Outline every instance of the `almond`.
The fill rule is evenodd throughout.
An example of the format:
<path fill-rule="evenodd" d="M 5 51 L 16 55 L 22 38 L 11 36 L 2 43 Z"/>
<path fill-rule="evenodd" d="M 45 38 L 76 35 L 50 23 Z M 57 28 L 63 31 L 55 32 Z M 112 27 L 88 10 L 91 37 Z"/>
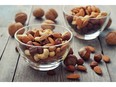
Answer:
<path fill-rule="evenodd" d="M 66 76 L 67 79 L 76 80 L 80 78 L 80 75 L 75 73 L 71 74 L 70 74 Z"/>
<path fill-rule="evenodd" d="M 78 65 L 76 68 L 77 70 L 82 71 L 86 71 L 88 69 L 86 67 L 82 65 Z"/>
<path fill-rule="evenodd" d="M 90 67 L 93 68 L 96 66 L 98 66 L 98 63 L 94 61 L 93 60 L 90 64 Z"/>
<path fill-rule="evenodd" d="M 53 45 L 55 44 L 55 41 L 50 37 L 48 37 L 49 42 Z"/>
<path fill-rule="evenodd" d="M 95 72 L 100 75 L 102 75 L 102 71 L 100 67 L 98 66 L 96 66 L 93 68 L 94 72 Z"/>
<path fill-rule="evenodd" d="M 75 71 L 75 66 L 71 65 L 68 65 L 66 68 L 68 71 L 73 72 Z"/>
<path fill-rule="evenodd" d="M 91 46 L 86 46 L 85 48 L 89 49 L 93 54 L 95 52 L 95 48 Z"/>
<path fill-rule="evenodd" d="M 109 63 L 110 62 L 110 58 L 108 56 L 104 55 L 102 55 L 102 58 L 104 62 Z"/>
<path fill-rule="evenodd" d="M 94 59 L 96 62 L 100 62 L 102 58 L 102 54 L 96 54 L 94 55 Z"/>
<path fill-rule="evenodd" d="M 54 33 L 52 34 L 54 38 L 61 38 L 62 36 L 62 34 L 60 33 Z"/>

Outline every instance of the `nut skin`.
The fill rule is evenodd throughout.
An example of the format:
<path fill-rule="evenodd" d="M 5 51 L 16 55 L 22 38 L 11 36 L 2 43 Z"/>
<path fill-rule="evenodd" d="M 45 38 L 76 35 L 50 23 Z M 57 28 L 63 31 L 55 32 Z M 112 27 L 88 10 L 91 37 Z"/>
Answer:
<path fill-rule="evenodd" d="M 80 75 L 75 73 L 71 73 L 73 74 L 69 74 L 65 77 L 68 79 L 73 80 L 78 80 L 80 77 Z"/>
<path fill-rule="evenodd" d="M 43 17 L 45 12 L 44 11 L 42 8 L 35 8 L 33 12 L 33 16 L 37 17 L 35 18 L 39 18 Z"/>
<path fill-rule="evenodd" d="M 96 62 L 100 62 L 102 59 L 102 54 L 96 54 L 94 55 L 94 59 Z"/>
<path fill-rule="evenodd" d="M 52 9 L 52 8 L 48 10 L 45 15 L 45 18 L 50 20 L 55 21 L 55 20 L 58 16 L 58 14 L 55 9 Z"/>
<path fill-rule="evenodd" d="M 110 61 L 110 60 L 109 56 L 103 55 L 102 54 L 102 58 L 105 63 L 109 63 Z"/>
<path fill-rule="evenodd" d="M 111 31 L 113 32 L 110 32 L 106 35 L 105 40 L 108 45 L 116 45 L 116 31 Z"/>
<path fill-rule="evenodd" d="M 14 37 L 15 32 L 24 26 L 19 22 L 11 24 L 10 25 L 8 28 L 8 31 L 11 37 Z"/>
<path fill-rule="evenodd" d="M 99 74 L 97 75 L 102 75 L 102 71 L 100 67 L 99 66 L 95 66 L 93 69 L 95 73 Z"/>
<path fill-rule="evenodd" d="M 25 24 L 25 23 L 27 19 L 27 14 L 23 12 L 20 12 L 16 14 L 15 17 L 15 22 L 19 22 L 23 24 Z"/>
<path fill-rule="evenodd" d="M 90 66 L 92 69 L 96 66 L 98 66 L 98 63 L 96 61 L 92 61 L 90 64 Z"/>

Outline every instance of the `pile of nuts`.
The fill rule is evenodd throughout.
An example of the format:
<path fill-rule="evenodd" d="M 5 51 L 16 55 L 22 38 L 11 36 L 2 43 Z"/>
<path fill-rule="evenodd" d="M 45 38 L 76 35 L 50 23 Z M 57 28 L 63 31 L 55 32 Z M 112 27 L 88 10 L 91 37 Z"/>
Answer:
<path fill-rule="evenodd" d="M 74 28 L 76 32 L 77 31 L 82 34 L 86 34 L 97 31 L 101 26 L 102 28 L 102 26 L 104 23 L 106 19 L 105 16 L 107 16 L 107 13 L 102 11 L 100 11 L 100 9 L 98 7 L 89 5 L 87 6 L 83 7 L 85 6 L 76 7 L 71 10 L 71 15 L 73 16 L 66 16 L 67 20 L 69 24 L 69 26 L 70 24 L 72 28 L 73 26 L 73 30 Z M 108 24 L 106 28 L 108 28 L 110 25 L 112 21 L 110 20 L 112 19 L 110 19 Z"/>
<path fill-rule="evenodd" d="M 71 35 L 71 33 L 69 32 L 65 32 L 64 34 L 58 33 L 60 32 L 55 32 L 51 29 L 31 29 L 33 30 L 29 30 L 26 34 L 18 34 L 17 37 L 21 42 L 27 44 L 26 48 L 24 44 L 23 46 L 21 43 L 21 48 L 23 49 L 24 53 L 27 57 L 28 58 L 34 62 L 44 63 L 45 62 L 49 62 L 47 61 L 51 62 L 54 61 L 58 59 L 61 59 L 64 54 L 65 54 L 66 50 L 67 49 L 69 48 L 69 44 L 68 40 L 70 39 Z M 55 46 L 55 45 L 59 45 L 60 46 Z M 37 46 L 39 47 L 34 47 Z"/>

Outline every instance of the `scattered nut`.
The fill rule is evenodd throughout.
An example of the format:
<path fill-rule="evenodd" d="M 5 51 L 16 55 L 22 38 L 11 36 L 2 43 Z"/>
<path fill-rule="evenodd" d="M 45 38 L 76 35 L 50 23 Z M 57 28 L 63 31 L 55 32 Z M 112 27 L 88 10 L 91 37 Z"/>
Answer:
<path fill-rule="evenodd" d="M 34 16 L 37 18 L 40 18 L 44 16 L 44 10 L 41 8 L 36 8 L 35 10 L 34 8 L 33 15 Z"/>
<path fill-rule="evenodd" d="M 23 12 L 20 12 L 16 14 L 15 17 L 15 22 L 19 22 L 23 24 L 25 24 L 25 23 L 27 19 L 27 14 Z"/>
<path fill-rule="evenodd" d="M 102 71 L 100 67 L 99 66 L 95 66 L 93 69 L 97 74 L 102 75 Z"/>
<path fill-rule="evenodd" d="M 19 22 L 18 23 L 14 23 L 9 26 L 8 31 L 11 37 L 14 37 L 15 32 L 24 26 Z"/>
<path fill-rule="evenodd" d="M 80 58 L 81 59 L 77 59 L 77 64 L 79 65 L 83 65 L 84 64 L 84 60 Z"/>
<path fill-rule="evenodd" d="M 93 60 L 90 64 L 90 66 L 92 69 L 96 66 L 98 66 L 98 63 L 94 61 Z"/>
<path fill-rule="evenodd" d="M 46 19 L 47 19 L 55 21 L 55 20 L 58 16 L 58 15 L 55 9 L 49 9 L 46 13 L 45 15 Z"/>
<path fill-rule="evenodd" d="M 110 62 L 110 58 L 108 56 L 104 55 L 102 55 L 102 58 L 104 62 L 109 63 Z"/>
<path fill-rule="evenodd" d="M 76 66 L 76 68 L 77 70 L 86 72 L 87 70 L 87 68 L 86 67 L 82 65 L 80 65 Z"/>
<path fill-rule="evenodd" d="M 66 78 L 72 80 L 76 80 L 80 78 L 80 75 L 75 73 L 71 74 L 70 74 L 66 76 Z"/>
<path fill-rule="evenodd" d="M 96 54 L 94 55 L 94 59 L 96 62 L 100 62 L 102 58 L 102 54 Z"/>
<path fill-rule="evenodd" d="M 107 44 L 110 45 L 116 45 L 116 31 L 111 31 L 113 32 L 109 32 L 106 36 L 105 39 Z"/>
<path fill-rule="evenodd" d="M 87 46 L 84 48 L 89 49 L 93 54 L 95 52 L 95 48 L 91 46 Z"/>
<path fill-rule="evenodd" d="M 76 67 L 72 65 L 68 65 L 67 67 L 66 65 L 66 69 L 71 72 L 73 72 L 77 69 L 74 68 Z"/>

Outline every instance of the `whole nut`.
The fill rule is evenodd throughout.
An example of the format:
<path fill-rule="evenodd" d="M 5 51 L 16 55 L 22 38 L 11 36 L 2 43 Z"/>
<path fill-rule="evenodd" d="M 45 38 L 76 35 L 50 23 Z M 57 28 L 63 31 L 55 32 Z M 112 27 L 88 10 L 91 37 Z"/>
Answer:
<path fill-rule="evenodd" d="M 76 67 L 72 65 L 68 65 L 67 67 L 66 65 L 66 69 L 71 72 L 73 72 L 77 69 L 74 68 Z"/>
<path fill-rule="evenodd" d="M 48 37 L 49 42 L 53 45 L 55 44 L 55 41 L 50 37 Z"/>
<path fill-rule="evenodd" d="M 12 24 L 8 27 L 8 31 L 11 37 L 14 37 L 15 32 L 24 26 L 19 22 L 18 23 L 14 23 Z"/>
<path fill-rule="evenodd" d="M 56 10 L 51 8 L 51 9 L 48 10 L 45 15 L 46 19 L 52 20 L 55 21 L 55 20 L 58 16 L 57 12 L 56 11 Z"/>
<path fill-rule="evenodd" d="M 60 38 L 56 38 L 58 39 L 55 39 L 55 45 L 57 45 L 62 43 L 62 40 Z"/>
<path fill-rule="evenodd" d="M 79 65 L 83 65 L 84 64 L 84 60 L 80 58 L 81 59 L 77 59 L 77 64 Z"/>
<path fill-rule="evenodd" d="M 70 32 L 67 32 L 62 35 L 62 40 L 68 40 L 72 37 L 71 36 Z"/>
<path fill-rule="evenodd" d="M 30 34 L 26 35 L 29 37 L 31 41 L 34 41 L 34 37 Z"/>
<path fill-rule="evenodd" d="M 38 54 L 36 54 L 34 55 L 34 59 L 37 63 L 40 59 L 38 58 Z"/>
<path fill-rule="evenodd" d="M 76 66 L 76 68 L 77 70 L 86 72 L 87 70 L 87 68 L 86 67 L 82 65 L 80 65 Z"/>
<path fill-rule="evenodd" d="M 30 56 L 30 54 L 29 50 L 26 50 L 24 51 L 25 55 Z"/>
<path fill-rule="evenodd" d="M 87 46 L 84 48 L 89 49 L 93 54 L 95 52 L 95 48 L 91 46 Z"/>
<path fill-rule="evenodd" d="M 94 55 L 94 59 L 96 62 L 100 62 L 102 58 L 102 54 L 96 54 Z"/>
<path fill-rule="evenodd" d="M 108 56 L 104 55 L 102 55 L 102 58 L 104 62 L 109 63 L 110 62 L 110 58 Z"/>
<path fill-rule="evenodd" d="M 51 57 L 55 56 L 55 52 L 53 51 L 51 52 L 49 52 L 49 56 Z"/>
<path fill-rule="evenodd" d="M 51 35 L 55 38 L 61 38 L 62 36 L 62 34 L 60 33 L 54 33 Z"/>
<path fill-rule="evenodd" d="M 94 61 L 93 60 L 90 64 L 90 67 L 93 68 L 96 66 L 98 66 L 98 63 Z"/>
<path fill-rule="evenodd" d="M 43 54 L 39 54 L 37 55 L 39 59 L 44 59 L 48 58 L 48 55 Z"/>
<path fill-rule="evenodd" d="M 34 33 L 33 37 L 34 36 L 35 37 L 39 37 L 40 34 L 38 30 Z"/>
<path fill-rule="evenodd" d="M 35 10 L 34 8 L 33 15 L 34 16 L 37 18 L 40 18 L 44 16 L 44 10 L 41 8 L 36 8 Z"/>
<path fill-rule="evenodd" d="M 96 66 L 93 68 L 94 72 L 95 72 L 99 75 L 102 75 L 102 71 L 100 67 L 98 66 Z"/>
<path fill-rule="evenodd" d="M 65 58 L 64 63 L 66 66 L 70 65 L 74 65 L 74 67 L 77 63 L 77 57 L 74 55 L 71 54 L 69 55 Z"/>
<path fill-rule="evenodd" d="M 108 45 L 116 45 L 116 31 L 111 31 L 113 32 L 110 32 L 106 35 L 105 40 Z"/>
<path fill-rule="evenodd" d="M 52 30 L 56 27 L 52 24 L 55 24 L 55 22 L 51 20 L 46 20 L 41 24 L 41 28 L 44 29 L 50 29 Z"/>
<path fill-rule="evenodd" d="M 25 24 L 25 23 L 27 19 L 27 14 L 23 12 L 20 12 L 16 14 L 15 17 L 15 22 L 19 22 L 23 24 Z"/>
<path fill-rule="evenodd" d="M 50 46 L 49 49 L 50 53 L 51 51 L 55 51 L 56 49 L 56 47 L 54 46 Z"/>
<path fill-rule="evenodd" d="M 76 80 L 80 78 L 80 75 L 75 73 L 71 74 L 70 74 L 66 76 L 66 78 L 72 80 Z"/>
<path fill-rule="evenodd" d="M 61 49 L 60 48 L 56 48 L 56 53 L 60 53 L 61 51 Z"/>
<path fill-rule="evenodd" d="M 33 45 L 36 46 L 42 46 L 40 44 L 36 42 L 32 42 Z"/>

